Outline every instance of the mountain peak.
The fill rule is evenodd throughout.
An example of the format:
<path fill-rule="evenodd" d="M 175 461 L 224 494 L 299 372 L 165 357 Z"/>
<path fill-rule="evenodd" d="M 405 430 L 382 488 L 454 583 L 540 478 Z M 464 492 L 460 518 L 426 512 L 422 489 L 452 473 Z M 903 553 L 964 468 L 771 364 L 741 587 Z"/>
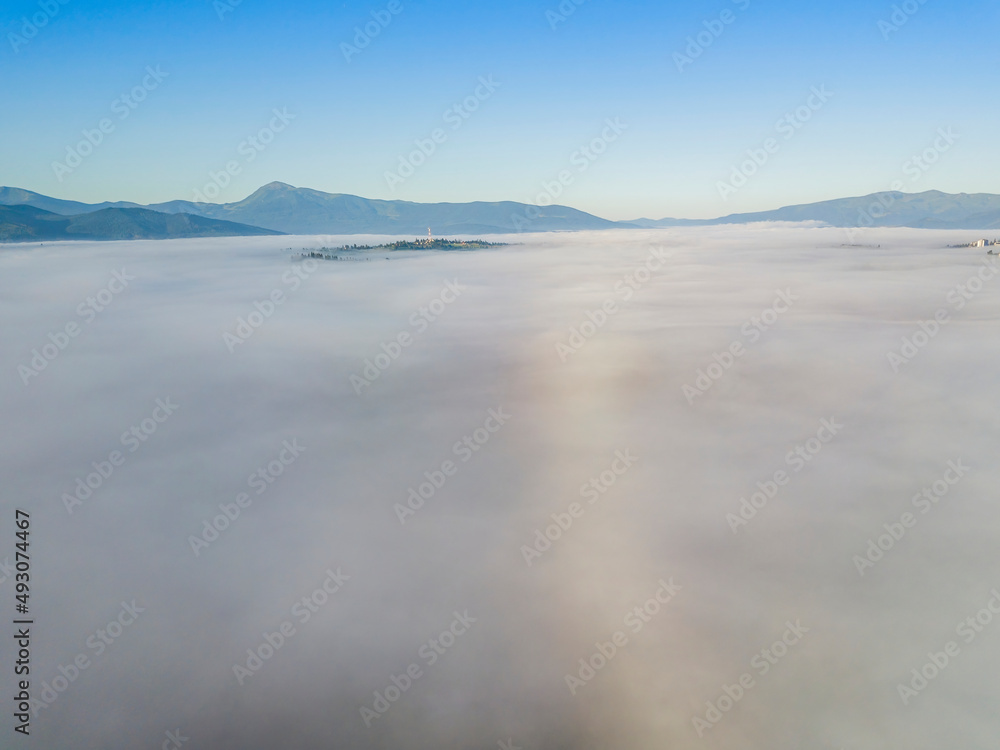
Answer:
<path fill-rule="evenodd" d="M 279 195 L 287 195 L 299 190 L 293 186 L 279 181 L 273 181 L 258 188 L 239 203 L 252 202 L 269 199 Z"/>

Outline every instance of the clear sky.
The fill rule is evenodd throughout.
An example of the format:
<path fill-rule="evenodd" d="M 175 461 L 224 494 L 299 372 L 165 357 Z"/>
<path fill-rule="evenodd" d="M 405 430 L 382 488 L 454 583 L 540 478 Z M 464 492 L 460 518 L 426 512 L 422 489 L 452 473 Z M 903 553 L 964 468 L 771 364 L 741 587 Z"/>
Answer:
<path fill-rule="evenodd" d="M 556 201 L 613 219 L 714 216 L 890 189 L 1000 193 L 997 80 L 1000 7 L 994 0 L 811 0 L 696 0 L 684 2 L 509 0 L 499 3 L 406 0 L 363 2 L 192 0 L 181 1 L 5 0 L 0 11 L 4 38 L 0 47 L 0 183 L 81 201 L 191 199 L 209 183 L 218 202 L 236 201 L 269 181 L 375 198 L 456 202 L 478 200 Z M 748 157 L 749 148 L 763 163 L 733 192 L 719 188 Z M 88 130 L 95 141 L 106 118 L 102 141 L 78 162 L 70 155 Z M 419 138 L 432 154 L 394 180 Z M 379 33 L 354 52 L 342 49 L 368 21 Z M 284 128 L 258 149 L 246 140 L 273 125 Z M 934 164 L 910 160 L 928 150 Z M 273 115 L 275 109 L 294 116 L 285 124 Z M 832 95 L 809 99 L 813 87 Z M 476 111 L 456 112 L 467 99 Z M 221 175 L 231 161 L 239 172 Z M 146 67 L 167 74 L 151 78 Z"/>

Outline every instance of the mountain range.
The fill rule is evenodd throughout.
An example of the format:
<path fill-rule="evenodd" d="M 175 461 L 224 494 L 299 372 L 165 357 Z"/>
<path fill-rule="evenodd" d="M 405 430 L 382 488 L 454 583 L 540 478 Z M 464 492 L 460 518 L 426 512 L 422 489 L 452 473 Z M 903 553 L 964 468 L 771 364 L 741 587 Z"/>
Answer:
<path fill-rule="evenodd" d="M 274 235 L 281 233 L 271 230 L 181 213 L 168 214 L 142 208 L 105 208 L 89 212 L 69 215 L 60 214 L 25 204 L 10 206 L 0 204 L 0 241 L 26 242 L 64 240 L 108 240 L 163 239 L 216 236 Z"/>
<path fill-rule="evenodd" d="M 762 212 L 735 214 L 709 220 L 663 219 L 659 220 L 639 219 L 629 223 L 642 227 L 737 224 L 767 221 L 784 221 L 789 222 L 818 221 L 833 227 L 901 227 L 939 229 L 1000 229 L 1000 194 L 951 194 L 935 191 L 912 193 L 889 191 L 860 197 L 844 198 L 808 204 L 795 205 Z"/>
<path fill-rule="evenodd" d="M 566 206 L 537 207 L 514 202 L 421 203 L 367 199 L 345 194 L 333 194 L 272 181 L 241 201 L 219 204 L 178 200 L 147 205 L 125 202 L 90 204 L 56 199 L 18 188 L 0 188 L 0 204 L 31 206 L 60 214 L 78 214 L 112 208 L 121 209 L 143 208 L 168 214 L 185 213 L 190 215 L 245 224 L 291 234 L 424 234 L 429 226 L 439 235 L 594 229 L 612 228 L 622 225 Z"/>
<path fill-rule="evenodd" d="M 478 234 L 544 231 L 735 224 L 769 221 L 814 221 L 837 227 L 867 226 L 983 230 L 1000 228 L 1000 194 L 951 194 L 935 191 L 918 193 L 886 192 L 703 220 L 664 218 L 614 222 L 570 207 L 555 205 L 541 207 L 515 202 L 422 203 L 368 199 L 352 195 L 328 193 L 272 181 L 241 201 L 217 204 L 179 200 L 147 205 L 128 202 L 83 203 L 49 197 L 20 188 L 0 187 L 0 206 L 36 209 L 42 213 L 0 211 L 0 240 L 65 239 L 119 239 L 271 234 L 355 234 L 422 235 L 429 226 L 437 234 Z"/>

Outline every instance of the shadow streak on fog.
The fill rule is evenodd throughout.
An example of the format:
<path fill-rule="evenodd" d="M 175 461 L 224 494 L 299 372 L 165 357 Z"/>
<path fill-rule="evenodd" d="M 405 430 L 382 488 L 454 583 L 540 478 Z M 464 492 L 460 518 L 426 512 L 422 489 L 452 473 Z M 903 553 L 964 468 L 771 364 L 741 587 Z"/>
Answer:
<path fill-rule="evenodd" d="M 1000 633 L 987 628 L 907 707 L 895 687 L 955 635 L 955 624 L 983 607 L 1000 578 L 996 557 L 997 349 L 992 343 L 1000 310 L 995 280 L 958 312 L 945 299 L 983 261 L 980 250 L 944 250 L 963 235 L 913 230 L 871 231 L 873 247 L 843 247 L 843 231 L 799 226 L 762 226 L 519 236 L 510 248 L 407 256 L 364 263 L 324 262 L 293 291 L 287 247 L 336 244 L 338 238 L 272 238 L 9 246 L 0 251 L 4 520 L 9 538 L 14 504 L 32 511 L 33 686 L 36 693 L 80 652 L 92 662 L 32 723 L 33 740 L 46 748 L 155 748 L 178 727 L 191 748 L 495 748 L 501 739 L 523 748 L 988 748 L 1000 731 L 995 712 Z M 974 469 L 862 578 L 853 559 L 959 457 Z M 168 396 L 180 406 L 87 500 L 68 513 L 61 496 L 121 445 L 120 436 Z M 885 355 L 943 306 L 952 322 L 896 376 Z M 222 338 L 275 288 L 288 300 L 232 355 Z M 393 506 L 449 458 L 459 471 L 402 525 Z M 359 397 L 348 380 L 402 330 L 415 340 Z M 17 368 L 71 320 L 83 332 L 25 387 Z M 734 535 L 725 517 L 780 468 L 791 481 Z M 196 557 L 188 538 L 244 490 L 254 503 Z M 232 670 L 286 619 L 297 632 L 241 687 Z M 574 696 L 564 678 L 619 629 L 629 640 Z M 413 662 L 423 675 L 368 728 L 358 712 Z M 608 298 L 620 307 L 585 345 L 562 362 L 555 347 Z M 691 723 L 746 671 L 756 683 L 702 738 Z M 521 547 L 575 501 L 585 512 L 528 567 Z M 735 340 L 747 351 L 691 405 L 681 392 Z M 123 267 L 136 280 L 89 324 L 75 310 Z M 134 598 L 145 611 L 100 656 L 86 641 Z M 351 577 L 304 625 L 290 610 L 324 581 L 328 567 Z M 307 449 L 259 496 L 246 477 L 276 457 L 287 439 Z M 799 473 L 786 462 L 786 453 L 815 435 L 823 418 L 845 426 Z M 452 448 L 500 406 L 513 417 L 464 463 Z M 417 650 L 451 624 L 455 610 L 477 620 L 433 666 Z M 782 635 L 790 619 L 809 630 L 764 676 L 750 661 Z M 580 486 L 608 469 L 618 449 L 640 459 L 591 505 Z M 671 577 L 681 591 L 636 633 L 623 620 Z M 448 279 L 465 289 L 422 334 L 409 322 L 410 314 L 437 297 Z M 742 327 L 773 303 L 778 288 L 799 297 L 753 344 Z M 670 257 L 627 301 L 617 282 L 640 267 L 654 245 Z M 1 583 L 5 612 L 12 613 L 12 581 Z"/>

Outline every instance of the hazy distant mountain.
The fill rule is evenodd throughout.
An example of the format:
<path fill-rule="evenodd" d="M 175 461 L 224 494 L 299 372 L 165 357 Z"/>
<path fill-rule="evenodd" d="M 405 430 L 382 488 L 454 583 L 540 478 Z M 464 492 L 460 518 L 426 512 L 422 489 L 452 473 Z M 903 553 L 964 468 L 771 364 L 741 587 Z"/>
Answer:
<path fill-rule="evenodd" d="M 271 230 L 185 214 L 168 214 L 141 208 L 106 208 L 86 213 L 71 215 L 63 215 L 28 205 L 6 206 L 0 204 L 0 241 L 100 240 L 161 239 L 218 236 L 273 235 L 280 233 Z"/>
<path fill-rule="evenodd" d="M 425 234 L 429 226 L 436 235 L 594 229 L 629 225 L 611 221 L 565 206 L 536 207 L 514 202 L 487 202 L 423 204 L 405 201 L 372 200 L 345 194 L 333 194 L 272 181 L 241 201 L 223 204 L 199 203 L 180 200 L 146 206 L 150 209 L 167 213 L 183 212 L 215 219 L 232 221 L 294 234 Z M 58 200 L 17 188 L 0 188 L 0 203 L 29 205 L 60 213 L 79 213 L 115 206 L 133 207 L 138 204 L 119 203 L 89 204 Z"/>
<path fill-rule="evenodd" d="M 436 235 L 502 233 L 512 232 L 733 224 L 767 221 L 816 221 L 839 227 L 876 226 L 955 229 L 1000 229 L 1000 194 L 950 194 L 934 191 L 913 194 L 890 192 L 785 207 L 768 211 L 732 215 L 710 220 L 667 219 L 614 222 L 565 206 L 538 207 L 516 202 L 424 203 L 367 199 L 352 195 L 328 193 L 272 181 L 241 201 L 219 204 L 178 200 L 141 207 L 169 214 L 187 214 L 295 234 L 358 234 L 423 235 L 429 226 Z M 0 188 L 0 204 L 32 206 L 60 214 L 80 214 L 113 208 L 134 209 L 140 205 L 126 202 L 91 204 L 60 200 L 17 188 Z"/>
<path fill-rule="evenodd" d="M 950 194 L 937 191 L 927 191 L 922 193 L 883 192 L 862 197 L 846 198 L 815 203 L 790 206 L 769 211 L 731 215 L 712 220 L 640 219 L 631 223 L 644 227 L 721 224 L 735 224 L 765 221 L 819 221 L 835 227 L 859 227 L 869 226 L 956 229 L 989 229 L 1000 228 L 1000 194 Z"/>
<path fill-rule="evenodd" d="M 105 202 L 98 204 L 91 204 L 48 197 L 25 189 L 6 187 L 0 187 L 0 205 L 27 205 L 55 213 L 66 215 L 87 213 L 106 208 L 120 207 L 141 208 L 140 204 L 125 202 Z"/>
<path fill-rule="evenodd" d="M 568 207 L 552 206 L 540 209 L 513 202 L 436 203 L 432 204 L 367 199 L 345 194 L 332 194 L 306 188 L 296 188 L 279 181 L 264 186 L 242 201 L 226 204 L 192 204 L 202 215 L 233 220 L 299 234 L 349 234 L 353 233 L 424 234 L 429 226 L 436 235 L 524 231 L 611 228 L 615 223 Z"/>

